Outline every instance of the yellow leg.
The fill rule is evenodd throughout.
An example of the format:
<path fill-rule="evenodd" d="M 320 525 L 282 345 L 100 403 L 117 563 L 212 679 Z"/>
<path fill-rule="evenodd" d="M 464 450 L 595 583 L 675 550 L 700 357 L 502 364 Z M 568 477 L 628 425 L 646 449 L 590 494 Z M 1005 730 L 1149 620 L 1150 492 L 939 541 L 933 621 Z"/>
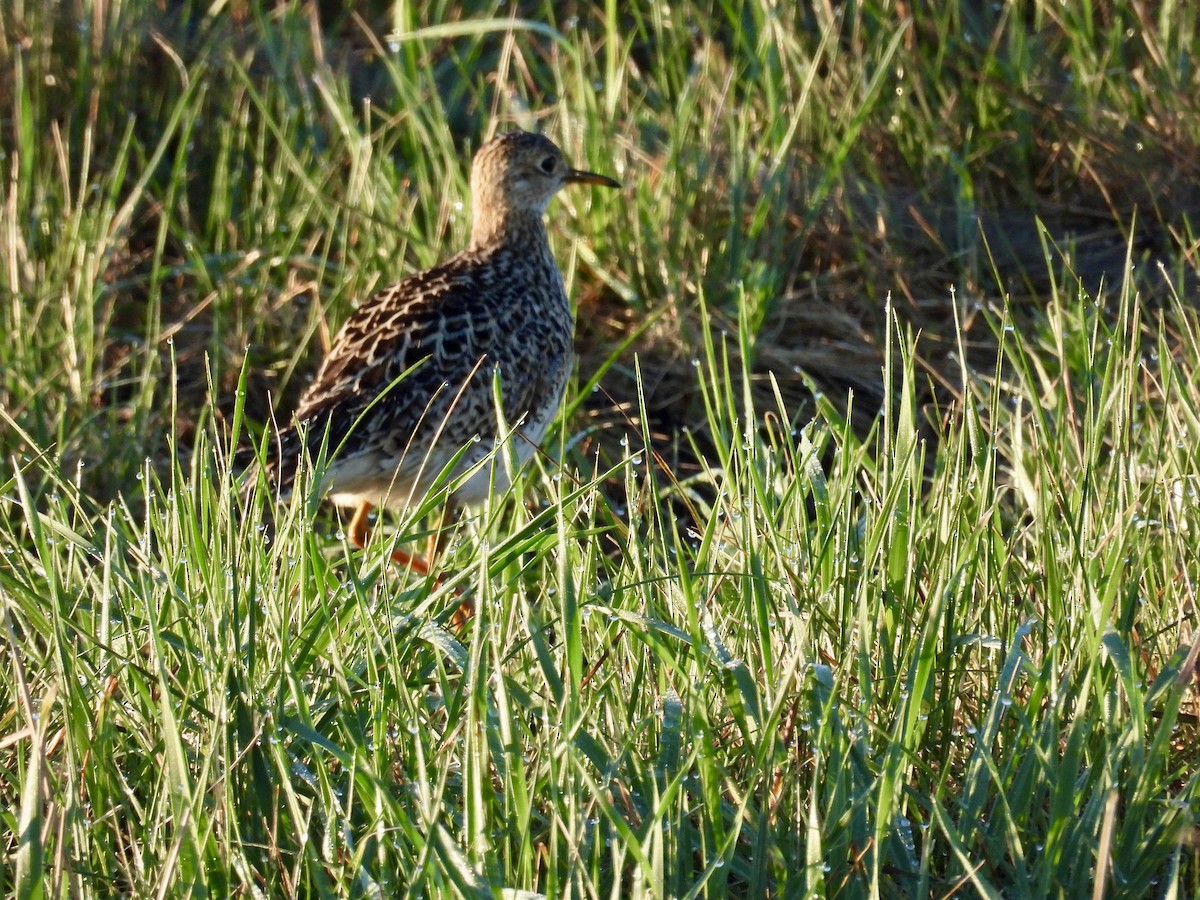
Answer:
<path fill-rule="evenodd" d="M 351 543 L 360 549 L 365 549 L 369 536 L 368 520 L 372 505 L 364 500 L 360 505 L 351 519 L 348 531 L 348 537 Z M 420 575 L 428 575 L 430 571 L 430 563 L 426 558 L 417 554 L 413 554 L 396 547 L 391 554 L 391 560 L 398 565 Z"/>
<path fill-rule="evenodd" d="M 366 545 L 369 531 L 367 521 L 372 507 L 370 503 L 364 501 L 359 506 L 353 516 L 348 528 L 348 539 L 352 544 L 360 549 L 364 549 Z"/>
<path fill-rule="evenodd" d="M 358 508 L 352 518 L 348 528 L 348 538 L 352 544 L 360 549 L 365 549 L 369 536 L 368 520 L 372 505 L 364 501 Z M 391 555 L 391 559 L 395 564 L 426 577 L 430 572 L 430 562 L 424 557 L 396 548 Z M 468 597 L 463 597 L 451 618 L 451 625 L 456 628 L 462 628 L 473 617 L 475 610 L 474 601 Z M 436 538 L 431 544 L 432 552 L 437 553 Z"/>

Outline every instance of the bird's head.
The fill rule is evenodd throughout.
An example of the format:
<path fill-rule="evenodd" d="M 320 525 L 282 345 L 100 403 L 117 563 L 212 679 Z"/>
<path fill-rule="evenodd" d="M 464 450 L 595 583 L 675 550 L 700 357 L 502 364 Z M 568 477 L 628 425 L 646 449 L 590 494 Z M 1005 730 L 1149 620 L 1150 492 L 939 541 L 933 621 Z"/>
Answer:
<path fill-rule="evenodd" d="M 584 183 L 619 188 L 619 183 L 605 176 L 572 168 L 566 162 L 560 149 L 546 137 L 523 131 L 503 133 L 482 146 L 474 158 L 471 176 L 473 215 L 473 244 L 480 244 L 503 229 L 505 223 L 514 218 L 534 217 L 539 221 L 553 196 L 567 184 Z"/>

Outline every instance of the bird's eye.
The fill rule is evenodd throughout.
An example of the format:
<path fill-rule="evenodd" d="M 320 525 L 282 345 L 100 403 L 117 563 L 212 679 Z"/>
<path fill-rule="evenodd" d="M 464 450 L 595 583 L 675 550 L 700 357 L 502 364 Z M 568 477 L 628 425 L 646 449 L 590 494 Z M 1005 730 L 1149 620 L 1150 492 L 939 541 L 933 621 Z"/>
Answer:
<path fill-rule="evenodd" d="M 539 165 L 539 167 L 545 174 L 552 174 L 556 168 L 557 160 L 554 156 L 548 156 L 543 159 Z"/>

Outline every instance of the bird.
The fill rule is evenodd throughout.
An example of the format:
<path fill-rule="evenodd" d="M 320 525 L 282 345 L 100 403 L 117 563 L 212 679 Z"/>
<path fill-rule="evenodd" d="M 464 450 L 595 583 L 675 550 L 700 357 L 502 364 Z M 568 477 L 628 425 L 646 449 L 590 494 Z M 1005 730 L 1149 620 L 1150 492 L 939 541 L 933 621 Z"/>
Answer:
<path fill-rule="evenodd" d="M 493 488 L 506 489 L 512 475 L 494 449 L 499 440 L 511 440 L 518 468 L 531 457 L 558 411 L 574 366 L 574 322 L 564 282 L 549 245 L 544 216 L 553 197 L 567 185 L 582 184 L 621 188 L 614 178 L 570 167 L 559 147 L 543 135 L 519 130 L 498 135 L 478 148 L 470 173 L 472 224 L 468 246 L 433 268 L 412 275 L 365 298 L 343 324 L 287 426 L 275 431 L 262 464 L 280 501 L 290 496 L 303 456 L 316 459 L 323 449 L 328 461 L 317 475 L 319 492 L 337 506 L 355 509 L 346 536 L 359 549 L 366 546 L 373 507 L 405 509 L 423 500 L 448 467 L 451 479 L 460 479 L 448 500 L 454 508 L 479 504 Z M 428 576 L 430 562 L 396 547 L 392 560 Z"/>

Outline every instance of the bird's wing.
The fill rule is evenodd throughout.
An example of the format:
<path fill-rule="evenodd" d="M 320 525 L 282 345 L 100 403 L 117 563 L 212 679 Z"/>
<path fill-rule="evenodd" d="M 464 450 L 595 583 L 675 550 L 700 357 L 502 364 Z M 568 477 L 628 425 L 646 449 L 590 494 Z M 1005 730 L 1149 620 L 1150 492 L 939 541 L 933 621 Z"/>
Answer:
<path fill-rule="evenodd" d="M 329 450 L 335 450 L 351 431 L 384 432 L 407 439 L 430 422 L 440 422 L 474 372 L 485 370 L 487 351 L 500 340 L 500 325 L 491 304 L 480 301 L 483 291 L 471 268 L 452 262 L 409 278 L 379 292 L 362 304 L 343 325 L 311 386 L 303 396 L 294 416 L 297 422 L 308 422 L 311 450 L 320 444 L 328 428 Z M 351 454 L 358 441 L 352 441 L 346 449 Z"/>

